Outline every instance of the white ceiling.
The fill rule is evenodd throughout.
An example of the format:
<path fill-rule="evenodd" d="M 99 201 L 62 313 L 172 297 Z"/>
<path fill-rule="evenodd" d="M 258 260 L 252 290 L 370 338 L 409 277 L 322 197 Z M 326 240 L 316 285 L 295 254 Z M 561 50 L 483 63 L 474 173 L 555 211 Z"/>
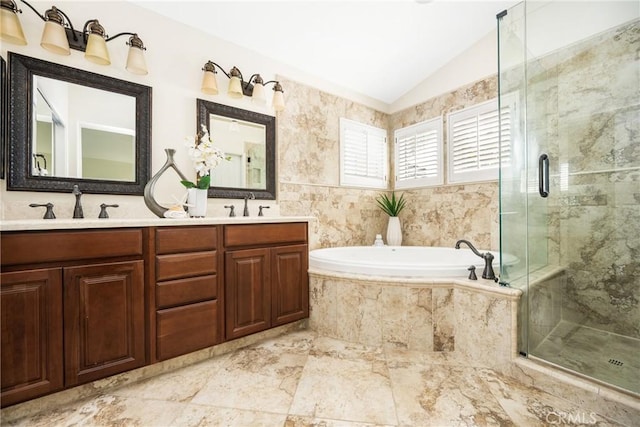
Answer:
<path fill-rule="evenodd" d="M 344 1 L 268 1 L 223 1 L 211 0 L 191 1 L 141 0 L 134 3 L 223 39 L 258 52 L 324 80 L 386 103 L 391 104 L 449 61 L 472 45 L 496 27 L 496 14 L 520 2 L 516 0 L 489 1 L 429 0 Z"/>

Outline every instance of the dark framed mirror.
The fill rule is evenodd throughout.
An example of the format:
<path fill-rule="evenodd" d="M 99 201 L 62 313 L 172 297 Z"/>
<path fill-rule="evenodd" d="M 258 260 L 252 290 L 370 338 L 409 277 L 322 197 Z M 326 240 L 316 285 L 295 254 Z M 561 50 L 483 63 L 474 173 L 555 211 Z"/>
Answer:
<path fill-rule="evenodd" d="M 6 62 L 4 58 L 0 56 L 0 97 L 1 101 L 0 108 L 1 125 L 0 132 L 0 179 L 5 179 L 5 163 L 9 132 L 8 128 L 9 124 L 8 109 L 9 101 L 8 92 L 8 80 L 7 75 Z"/>
<path fill-rule="evenodd" d="M 197 98 L 197 130 L 200 131 L 202 123 L 206 126 L 216 146 L 223 150 L 230 161 L 224 162 L 212 171 L 211 187 L 208 191 L 208 196 L 215 198 L 245 198 L 252 192 L 256 199 L 274 200 L 276 196 L 275 182 L 276 172 L 276 165 L 275 158 L 276 146 L 275 117 L 212 102 Z"/>
<path fill-rule="evenodd" d="M 9 52 L 9 67 L 10 123 L 7 190 L 71 192 L 74 184 L 78 184 L 82 192 L 110 194 L 143 195 L 145 185 L 150 178 L 151 144 L 151 105 L 152 91 L 150 87 Z"/>

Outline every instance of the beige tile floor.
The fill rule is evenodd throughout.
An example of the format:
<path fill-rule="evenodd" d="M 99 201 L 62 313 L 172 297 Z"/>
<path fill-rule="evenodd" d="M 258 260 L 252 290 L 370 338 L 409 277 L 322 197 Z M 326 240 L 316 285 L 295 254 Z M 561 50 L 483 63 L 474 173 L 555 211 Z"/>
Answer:
<path fill-rule="evenodd" d="M 558 325 L 530 354 L 553 363 L 634 392 L 640 394 L 640 340 L 619 335 L 565 321 L 561 321 Z"/>
<path fill-rule="evenodd" d="M 262 426 L 363 426 L 367 425 L 402 426 L 535 426 L 577 424 L 598 425 L 633 425 L 640 422 L 640 412 L 627 410 L 605 416 L 563 398 L 520 383 L 488 369 L 415 352 L 365 347 L 319 336 L 310 331 L 299 331 L 268 340 L 173 372 L 111 390 L 105 394 L 24 419 L 2 424 L 32 426 Z"/>

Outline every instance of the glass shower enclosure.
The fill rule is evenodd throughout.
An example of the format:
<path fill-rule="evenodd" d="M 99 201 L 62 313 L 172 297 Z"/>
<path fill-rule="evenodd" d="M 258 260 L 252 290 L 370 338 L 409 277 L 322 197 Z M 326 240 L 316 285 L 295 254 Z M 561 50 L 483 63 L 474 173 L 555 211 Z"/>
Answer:
<path fill-rule="evenodd" d="M 500 204 L 501 252 L 519 257 L 519 263 L 513 267 L 501 266 L 501 280 L 524 291 L 518 320 L 520 354 L 640 395 L 640 56 L 640 3 L 636 1 L 524 1 L 498 15 L 499 97 L 502 127 L 509 130 L 502 137 L 502 150 L 510 156 L 500 169 Z"/>

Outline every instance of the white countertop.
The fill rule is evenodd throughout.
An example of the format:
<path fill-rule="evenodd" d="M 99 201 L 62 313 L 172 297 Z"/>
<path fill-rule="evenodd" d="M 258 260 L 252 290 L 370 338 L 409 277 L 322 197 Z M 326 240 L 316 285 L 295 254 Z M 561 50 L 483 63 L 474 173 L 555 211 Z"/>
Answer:
<path fill-rule="evenodd" d="M 127 219 L 119 218 L 97 219 L 58 219 L 46 220 L 42 219 L 30 220 L 6 220 L 0 221 L 0 231 L 52 230 L 73 229 L 112 228 L 135 227 L 166 226 L 220 225 L 227 224 L 277 223 L 294 222 L 309 222 L 315 220 L 315 217 L 303 216 L 287 216 L 259 217 L 214 217 L 178 219 L 158 218 Z"/>

